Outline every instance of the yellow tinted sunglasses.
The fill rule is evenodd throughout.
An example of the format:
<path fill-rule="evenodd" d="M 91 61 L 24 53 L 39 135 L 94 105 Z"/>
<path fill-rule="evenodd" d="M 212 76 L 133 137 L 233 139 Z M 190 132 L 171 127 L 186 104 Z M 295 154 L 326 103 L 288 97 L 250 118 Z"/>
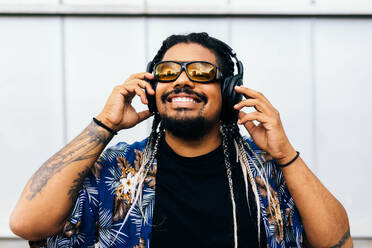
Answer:
<path fill-rule="evenodd" d="M 187 73 L 186 74 L 191 81 L 201 83 L 208 83 L 216 81 L 222 77 L 221 73 L 217 66 L 209 62 L 203 61 L 180 62 L 178 61 L 162 61 L 154 65 L 155 81 L 162 82 L 171 82 L 176 80 L 181 74 L 183 70 Z M 216 74 L 219 73 L 219 75 Z"/>

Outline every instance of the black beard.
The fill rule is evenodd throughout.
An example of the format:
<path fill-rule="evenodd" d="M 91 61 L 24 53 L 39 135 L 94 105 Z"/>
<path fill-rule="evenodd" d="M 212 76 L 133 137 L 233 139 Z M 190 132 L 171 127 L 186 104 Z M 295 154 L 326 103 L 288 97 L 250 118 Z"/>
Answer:
<path fill-rule="evenodd" d="M 175 136 L 188 141 L 193 141 L 200 140 L 211 128 L 213 124 L 207 121 L 204 117 L 200 116 L 195 118 L 190 118 L 178 119 L 169 117 L 165 115 L 161 115 L 161 121 L 163 128 L 171 133 Z"/>

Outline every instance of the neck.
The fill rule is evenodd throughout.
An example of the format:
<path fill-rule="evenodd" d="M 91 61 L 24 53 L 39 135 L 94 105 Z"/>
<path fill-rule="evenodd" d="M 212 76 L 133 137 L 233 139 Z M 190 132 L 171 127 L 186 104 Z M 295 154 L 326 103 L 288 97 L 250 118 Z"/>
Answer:
<path fill-rule="evenodd" d="M 179 155 L 185 157 L 194 157 L 203 155 L 208 153 L 216 149 L 220 145 L 222 141 L 219 129 L 219 125 L 214 125 L 210 131 L 198 140 L 185 140 L 174 135 L 166 130 L 165 133 L 165 140 L 170 147 L 175 152 Z"/>

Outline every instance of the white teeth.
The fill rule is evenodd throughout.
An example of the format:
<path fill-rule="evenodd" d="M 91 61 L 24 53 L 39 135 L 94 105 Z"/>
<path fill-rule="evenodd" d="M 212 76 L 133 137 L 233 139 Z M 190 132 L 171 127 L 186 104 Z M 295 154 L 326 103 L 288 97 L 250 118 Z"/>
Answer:
<path fill-rule="evenodd" d="M 194 99 L 185 97 L 174 97 L 176 98 L 172 98 L 172 102 L 195 102 Z"/>

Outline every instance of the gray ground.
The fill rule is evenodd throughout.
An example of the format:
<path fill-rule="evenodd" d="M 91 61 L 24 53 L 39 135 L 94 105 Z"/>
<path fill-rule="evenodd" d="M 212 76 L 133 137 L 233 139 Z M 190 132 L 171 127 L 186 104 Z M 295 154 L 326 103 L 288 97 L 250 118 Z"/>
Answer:
<path fill-rule="evenodd" d="M 0 238 L 0 247 L 3 248 L 25 248 L 29 247 L 26 241 L 19 239 L 12 239 Z M 354 238 L 354 247 L 357 248 L 372 248 L 372 238 Z"/>

